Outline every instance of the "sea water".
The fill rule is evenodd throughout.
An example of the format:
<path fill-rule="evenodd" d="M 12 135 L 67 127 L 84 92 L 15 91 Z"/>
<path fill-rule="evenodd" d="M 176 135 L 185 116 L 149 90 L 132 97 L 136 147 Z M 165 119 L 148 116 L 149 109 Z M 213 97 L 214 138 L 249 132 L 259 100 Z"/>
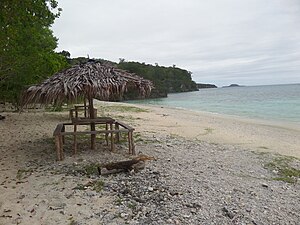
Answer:
<path fill-rule="evenodd" d="M 177 107 L 199 111 L 203 111 L 221 114 L 233 115 L 247 118 L 282 121 L 300 123 L 300 84 L 291 84 L 287 85 L 250 86 L 238 87 L 229 87 L 205 89 L 201 89 L 195 92 L 187 92 L 183 93 L 169 94 L 167 98 L 150 99 L 135 101 L 129 101 L 134 103 L 151 104 L 165 106 Z"/>

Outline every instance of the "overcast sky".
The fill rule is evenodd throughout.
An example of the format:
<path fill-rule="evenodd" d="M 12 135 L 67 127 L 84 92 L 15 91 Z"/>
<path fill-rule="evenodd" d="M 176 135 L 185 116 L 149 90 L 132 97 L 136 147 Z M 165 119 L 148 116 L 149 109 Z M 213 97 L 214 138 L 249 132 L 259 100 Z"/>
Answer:
<path fill-rule="evenodd" d="M 144 0 L 58 0 L 59 6 L 63 8 L 62 13 L 53 26 L 54 34 L 59 40 L 58 51 L 65 50 L 69 51 L 72 57 L 84 56 L 88 54 L 92 58 L 102 58 L 117 62 L 122 58 L 128 61 L 135 61 L 168 66 L 174 65 L 192 72 L 193 80 L 200 83 L 213 83 L 220 86 L 236 83 L 244 85 L 276 84 L 285 83 L 300 83 L 300 0 Z"/>

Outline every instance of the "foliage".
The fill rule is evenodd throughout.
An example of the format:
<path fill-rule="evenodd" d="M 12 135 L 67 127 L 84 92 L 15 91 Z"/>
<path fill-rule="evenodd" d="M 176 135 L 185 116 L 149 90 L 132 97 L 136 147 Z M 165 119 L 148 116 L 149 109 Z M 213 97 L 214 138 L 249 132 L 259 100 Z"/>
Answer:
<path fill-rule="evenodd" d="M 292 164 L 294 162 L 300 162 L 296 159 L 297 158 L 280 156 L 280 157 L 275 158 L 273 161 L 266 164 L 266 167 L 272 169 L 272 170 L 277 172 L 278 177 L 274 178 L 274 180 L 284 181 L 285 182 L 292 183 L 296 183 L 297 181 L 300 177 L 300 170 L 289 164 Z"/>
<path fill-rule="evenodd" d="M 191 72 L 178 68 L 174 65 L 170 67 L 164 67 L 157 64 L 153 65 L 143 63 L 135 62 L 126 62 L 124 58 L 120 58 L 118 63 L 117 63 L 102 59 L 95 59 L 103 63 L 107 63 L 111 65 L 119 68 L 136 74 L 144 78 L 152 81 L 155 87 L 152 91 L 150 97 L 166 97 L 168 93 L 183 92 L 190 91 L 194 91 L 198 90 L 197 85 L 191 78 Z M 128 99 L 135 99 L 139 96 L 137 91 L 133 89 L 129 89 L 123 98 Z M 86 63 L 88 60 L 88 58 L 82 57 L 71 59 L 69 61 L 71 65 Z"/>
<path fill-rule="evenodd" d="M 17 104 L 21 92 L 25 86 L 35 83 L 37 83 L 56 72 L 67 66 L 65 57 L 54 52 L 54 50 L 57 46 L 57 40 L 54 36 L 50 28 L 54 21 L 59 15 L 61 10 L 58 6 L 56 0 L 25 0 L 21 1 L 17 0 L 1 0 L 0 5 L 0 100 L 5 101 L 9 101 Z"/>
<path fill-rule="evenodd" d="M 152 93 L 151 97 L 166 97 L 167 93 L 194 91 L 198 90 L 196 83 L 192 80 L 191 76 L 191 72 L 183 69 L 178 68 L 174 65 L 171 67 L 164 67 L 157 64 L 155 66 L 148 64 L 136 62 L 127 62 L 121 59 L 117 67 L 136 74 L 152 81 L 155 87 L 154 91 Z M 127 98 L 132 99 L 136 95 L 133 90 L 127 94 Z"/>

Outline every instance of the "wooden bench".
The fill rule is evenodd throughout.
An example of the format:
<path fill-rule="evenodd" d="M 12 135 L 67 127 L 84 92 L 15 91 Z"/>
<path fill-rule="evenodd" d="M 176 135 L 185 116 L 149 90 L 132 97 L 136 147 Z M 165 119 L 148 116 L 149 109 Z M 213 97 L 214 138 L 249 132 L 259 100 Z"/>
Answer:
<path fill-rule="evenodd" d="M 74 108 L 72 109 L 70 109 L 69 113 L 69 117 L 71 120 L 75 118 L 78 119 L 76 118 L 89 118 L 89 108 L 88 106 L 84 106 L 78 105 L 80 106 L 74 106 Z M 94 115 L 97 115 L 97 110 L 96 108 L 92 109 L 94 110 Z M 83 112 L 83 115 L 80 117 L 79 114 L 80 111 Z"/>
<path fill-rule="evenodd" d="M 135 129 L 128 125 L 119 121 L 116 121 L 115 124 L 115 129 L 118 130 L 120 126 L 127 130 L 128 130 L 128 135 L 127 139 L 128 137 L 129 154 L 133 154 L 133 155 L 137 154 L 135 152 L 135 148 L 133 138 L 133 132 Z M 117 133 L 116 136 L 117 142 L 119 142 L 120 137 L 120 133 Z"/>
<path fill-rule="evenodd" d="M 53 135 L 55 138 L 56 151 L 57 155 L 57 160 L 63 160 L 64 156 L 63 145 L 65 141 L 65 135 L 73 135 L 74 137 L 74 149 L 73 153 L 76 154 L 76 150 L 77 146 L 76 137 L 77 135 L 86 134 L 102 134 L 109 135 L 110 133 L 111 139 L 111 151 L 114 152 L 115 150 L 115 144 L 113 135 L 115 134 L 116 139 L 116 143 L 120 141 L 120 134 L 123 133 L 127 133 L 128 145 L 129 154 L 131 154 L 135 155 L 135 148 L 133 138 L 133 134 L 134 128 L 131 127 L 119 121 L 114 121 L 112 124 L 116 125 L 114 130 L 112 126 L 111 129 L 102 130 L 88 131 L 66 131 L 65 127 L 68 126 L 87 125 L 91 124 L 89 122 L 85 122 L 81 121 L 82 122 L 77 124 L 71 123 L 61 123 L 57 125 L 55 131 L 54 129 Z M 103 124 L 103 122 L 96 121 L 93 123 L 98 124 Z M 107 144 L 108 144 L 108 140 L 106 139 Z M 121 129 L 119 128 L 122 127 Z"/>

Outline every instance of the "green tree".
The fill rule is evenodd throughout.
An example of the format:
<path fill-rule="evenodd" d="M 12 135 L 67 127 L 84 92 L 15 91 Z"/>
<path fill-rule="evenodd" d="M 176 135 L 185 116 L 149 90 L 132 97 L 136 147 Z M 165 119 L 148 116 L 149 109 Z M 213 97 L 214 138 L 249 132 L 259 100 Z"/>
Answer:
<path fill-rule="evenodd" d="M 53 51 L 57 46 L 57 40 L 54 36 L 50 28 L 54 21 L 60 14 L 61 10 L 58 6 L 56 0 L 1 0 L 0 3 L 0 100 L 18 103 L 19 96 L 24 87 L 31 84 L 36 83 L 49 76 L 61 69 L 68 66 L 65 57 Z"/>
<path fill-rule="evenodd" d="M 166 97 L 168 93 L 194 91 L 198 90 L 196 83 L 192 79 L 191 72 L 183 69 L 178 68 L 174 65 L 170 67 L 159 66 L 158 63 L 155 63 L 155 66 L 148 64 L 136 62 L 127 62 L 123 61 L 118 64 L 118 68 L 126 70 L 137 74 L 143 77 L 152 81 L 155 87 L 155 88 L 151 93 L 151 97 Z M 132 90 L 124 96 L 127 99 L 133 99 L 138 95 Z"/>

